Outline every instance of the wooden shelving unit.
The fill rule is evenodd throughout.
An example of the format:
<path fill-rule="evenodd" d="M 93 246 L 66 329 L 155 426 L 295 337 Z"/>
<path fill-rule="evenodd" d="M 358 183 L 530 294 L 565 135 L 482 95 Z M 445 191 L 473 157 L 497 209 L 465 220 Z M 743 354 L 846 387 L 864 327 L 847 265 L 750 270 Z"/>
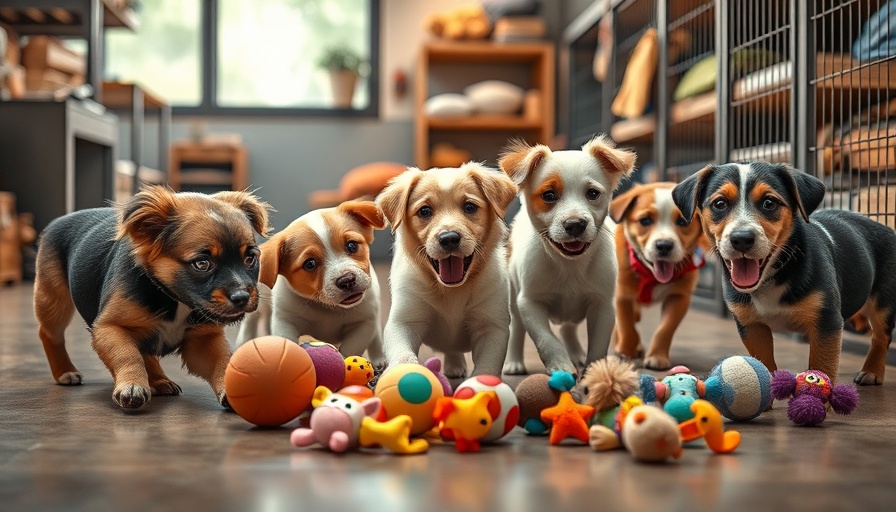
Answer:
<path fill-rule="evenodd" d="M 429 168 L 430 153 L 434 137 L 443 140 L 463 137 L 469 132 L 481 135 L 486 132 L 504 141 L 512 137 L 521 137 L 530 142 L 551 144 L 554 134 L 555 61 L 553 44 L 545 42 L 524 43 L 460 42 L 432 41 L 424 45 L 420 52 L 416 83 L 415 124 L 415 162 L 421 168 Z M 523 82 L 516 84 L 526 89 L 536 89 L 541 93 L 540 112 L 508 116 L 476 115 L 458 119 L 437 118 L 428 116 L 424 113 L 424 102 L 434 94 L 433 80 L 441 74 L 451 74 L 456 83 L 463 69 L 476 68 L 480 71 L 479 75 L 463 73 L 464 77 L 481 76 L 483 68 L 498 71 L 502 69 L 525 69 Z M 490 154 L 476 154 L 477 159 L 495 160 L 501 143 L 497 142 L 499 147 L 493 147 Z M 479 81 L 471 78 L 463 87 Z"/>

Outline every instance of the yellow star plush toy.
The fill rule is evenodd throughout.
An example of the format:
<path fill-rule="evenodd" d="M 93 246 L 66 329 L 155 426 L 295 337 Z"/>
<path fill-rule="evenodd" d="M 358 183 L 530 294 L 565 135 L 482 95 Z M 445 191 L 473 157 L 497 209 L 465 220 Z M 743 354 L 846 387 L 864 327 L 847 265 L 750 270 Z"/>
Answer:
<path fill-rule="evenodd" d="M 560 396 L 558 404 L 542 411 L 541 416 L 542 420 L 552 424 L 549 441 L 551 445 L 560 444 L 562 440 L 568 437 L 572 437 L 585 443 L 589 442 L 589 421 L 594 412 L 593 407 L 576 403 L 569 392 L 565 391 Z"/>

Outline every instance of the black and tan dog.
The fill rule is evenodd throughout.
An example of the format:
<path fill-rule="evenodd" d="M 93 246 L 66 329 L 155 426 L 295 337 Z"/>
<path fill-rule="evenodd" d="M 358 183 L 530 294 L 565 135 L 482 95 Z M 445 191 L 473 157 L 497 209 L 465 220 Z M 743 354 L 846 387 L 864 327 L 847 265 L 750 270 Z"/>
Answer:
<path fill-rule="evenodd" d="M 55 380 L 64 385 L 81 384 L 82 376 L 71 361 L 65 347 L 64 332 L 76 308 L 89 326 L 93 347 L 116 381 L 112 397 L 123 409 L 138 409 L 154 395 L 178 395 L 181 388 L 165 375 L 158 358 L 178 351 L 187 370 L 209 382 L 221 403 L 226 406 L 223 379 L 230 352 L 223 326 L 241 320 L 245 313 L 257 309 L 258 250 L 253 231 L 265 235 L 268 230 L 268 205 L 245 192 L 223 192 L 211 196 L 195 193 L 175 193 L 165 187 L 155 186 L 142 190 L 121 207 L 83 210 L 52 221 L 42 235 L 36 264 L 35 309 L 41 339 Z"/>
<path fill-rule="evenodd" d="M 825 191 L 823 183 L 812 176 L 780 164 L 750 163 L 707 167 L 679 184 L 673 191 L 673 200 L 688 220 L 697 209 L 705 232 L 724 263 L 723 289 L 725 302 L 736 320 L 740 336 L 749 353 L 759 359 L 771 370 L 775 369 L 772 329 L 806 334 L 809 341 L 809 368 L 823 371 L 836 380 L 838 371 L 844 320 L 859 312 L 868 318 L 873 332 L 871 346 L 863 367 L 853 380 L 860 385 L 882 384 L 884 376 L 887 350 L 891 341 L 896 313 L 896 232 L 861 215 L 841 210 L 824 210 L 813 213 L 822 201 Z"/>

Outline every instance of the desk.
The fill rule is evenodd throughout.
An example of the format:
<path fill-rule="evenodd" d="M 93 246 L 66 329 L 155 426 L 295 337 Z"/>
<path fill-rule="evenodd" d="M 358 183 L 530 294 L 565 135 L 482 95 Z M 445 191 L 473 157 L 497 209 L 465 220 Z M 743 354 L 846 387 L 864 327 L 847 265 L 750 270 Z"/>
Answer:
<path fill-rule="evenodd" d="M 36 230 L 41 231 L 52 219 L 76 210 L 104 206 L 113 196 L 113 167 L 118 141 L 118 118 L 109 112 L 100 113 L 86 107 L 80 101 L 69 99 L 61 102 L 35 101 L 18 101 L 0 102 L 0 188 L 16 193 L 19 211 L 34 212 Z"/>

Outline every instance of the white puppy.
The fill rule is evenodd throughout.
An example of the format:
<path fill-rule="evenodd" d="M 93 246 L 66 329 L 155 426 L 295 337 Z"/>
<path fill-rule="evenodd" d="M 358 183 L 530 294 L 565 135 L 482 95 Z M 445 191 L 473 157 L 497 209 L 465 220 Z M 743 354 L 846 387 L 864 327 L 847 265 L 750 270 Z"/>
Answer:
<path fill-rule="evenodd" d="M 633 171 L 635 153 L 618 149 L 605 137 L 597 137 L 584 145 L 580 151 L 553 151 L 542 145 L 531 147 L 522 142 L 513 143 L 500 159 L 499 165 L 521 188 L 522 208 L 513 223 L 510 239 L 511 312 L 512 316 L 510 343 L 504 370 L 508 374 L 522 374 L 526 372 L 523 362 L 523 345 L 525 332 L 529 333 L 548 372 L 563 370 L 575 373 L 577 369 L 606 355 L 615 322 L 614 294 L 617 269 L 612 222 L 607 217 L 611 195 L 621 178 Z M 588 349 L 585 355 L 576 333 L 577 326 L 583 319 L 587 322 Z M 566 350 L 551 329 L 551 322 L 559 324 Z"/>
<path fill-rule="evenodd" d="M 385 220 L 379 208 L 371 201 L 348 201 L 337 207 L 311 211 L 293 222 L 262 245 L 259 281 L 272 289 L 271 334 L 295 340 L 304 334 L 337 345 L 344 356 L 361 354 L 368 348 L 371 360 L 382 361 L 380 319 L 380 290 L 378 280 L 369 259 L 369 244 L 373 239 L 373 230 L 385 227 Z M 263 308 L 244 319 L 238 338 L 239 345 L 261 334 L 257 329 Z"/>
<path fill-rule="evenodd" d="M 384 350 L 388 365 L 417 361 L 421 343 L 445 353 L 445 375 L 458 378 L 466 373 L 464 353 L 472 351 L 473 374 L 499 375 L 506 352 L 510 319 L 508 303 L 509 295 L 505 250 L 506 232 L 503 216 L 508 205 L 516 195 L 516 186 L 504 175 L 476 163 L 468 163 L 459 168 L 440 168 L 424 171 L 412 168 L 393 179 L 376 200 L 391 225 L 395 238 L 395 247 L 390 276 L 392 304 L 384 333 Z"/>

